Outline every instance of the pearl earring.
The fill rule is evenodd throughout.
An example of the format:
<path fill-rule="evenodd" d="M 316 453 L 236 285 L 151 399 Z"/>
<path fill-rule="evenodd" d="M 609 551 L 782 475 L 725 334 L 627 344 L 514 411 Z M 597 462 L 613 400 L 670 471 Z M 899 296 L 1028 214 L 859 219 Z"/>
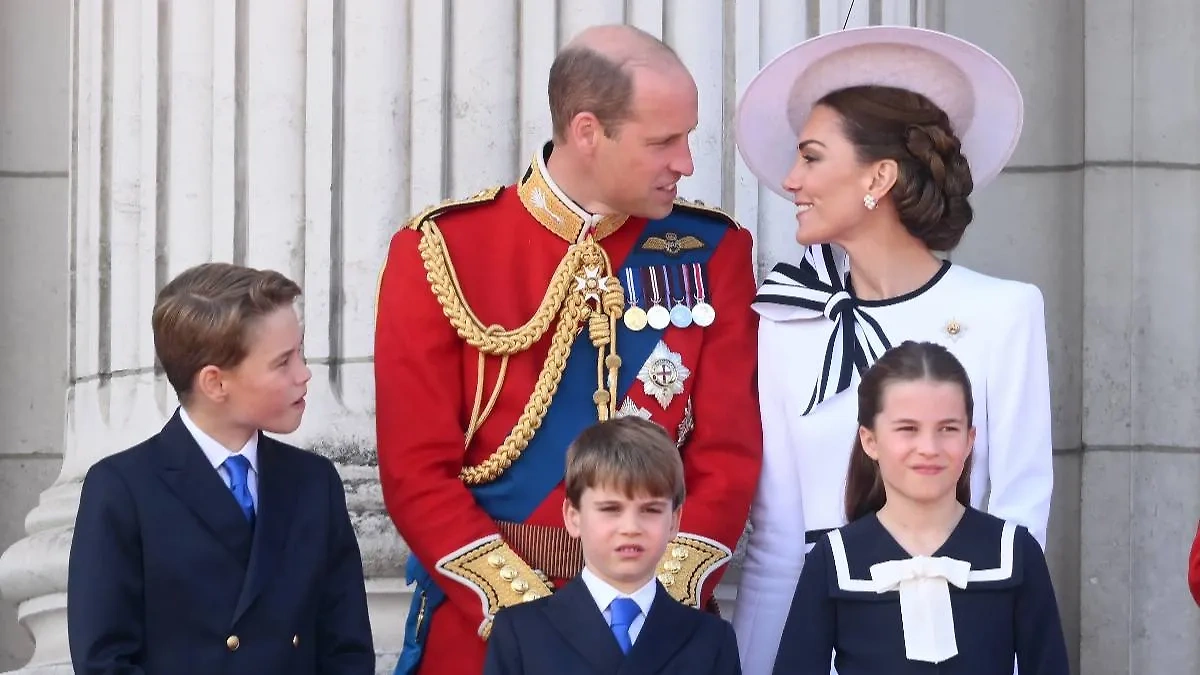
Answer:
<path fill-rule="evenodd" d="M 870 194 L 866 194 L 863 199 L 864 206 L 869 210 L 874 210 L 877 205 L 877 200 Z"/>

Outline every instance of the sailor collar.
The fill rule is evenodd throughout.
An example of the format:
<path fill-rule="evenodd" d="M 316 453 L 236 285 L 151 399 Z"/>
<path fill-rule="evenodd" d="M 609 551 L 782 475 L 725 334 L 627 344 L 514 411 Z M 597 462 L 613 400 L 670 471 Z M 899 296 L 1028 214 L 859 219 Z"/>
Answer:
<path fill-rule="evenodd" d="M 938 272 L 923 286 L 902 296 L 881 301 L 863 301 L 854 296 L 849 274 L 849 259 L 845 252 L 828 244 L 819 244 L 808 247 L 800 264 L 778 263 L 763 281 L 752 306 L 761 317 L 774 322 L 827 319 L 832 322 L 822 369 L 802 415 L 807 415 L 822 402 L 849 388 L 856 376 L 861 377 L 892 345 L 879 322 L 867 311 L 871 308 L 900 303 L 920 295 L 937 283 L 951 267 L 949 261 L 944 261 Z"/>
<path fill-rule="evenodd" d="M 1007 588 L 1020 581 L 1021 574 L 1013 572 L 1021 565 L 1015 554 L 1016 525 L 1010 521 L 990 519 L 968 509 L 946 543 L 931 556 L 901 557 L 870 555 L 893 546 L 896 552 L 901 550 L 873 514 L 852 525 L 854 533 L 847 536 L 855 542 L 848 546 L 839 529 L 827 534 L 838 597 L 885 600 L 899 596 L 906 656 L 909 660 L 938 663 L 958 655 L 950 587 L 960 590 Z M 866 538 L 875 539 L 875 546 L 863 545 Z M 866 559 L 850 560 L 849 555 L 859 554 Z M 864 576 L 862 569 L 867 564 L 869 572 Z"/>
<path fill-rule="evenodd" d="M 553 142 L 547 142 L 535 156 L 518 187 L 518 195 L 526 210 L 542 225 L 559 237 L 570 243 L 580 243 L 590 235 L 597 241 L 615 232 L 630 216 L 622 214 L 591 214 L 571 199 L 559 188 L 550 175 L 545 163 L 552 150 Z"/>

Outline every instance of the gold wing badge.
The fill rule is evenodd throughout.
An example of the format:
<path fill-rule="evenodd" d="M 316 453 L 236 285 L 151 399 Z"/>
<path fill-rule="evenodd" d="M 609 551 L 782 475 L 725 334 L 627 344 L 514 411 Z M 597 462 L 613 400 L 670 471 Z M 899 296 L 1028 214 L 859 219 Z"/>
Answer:
<path fill-rule="evenodd" d="M 675 257 L 684 252 L 705 249 L 706 243 L 694 235 L 687 235 L 681 236 L 677 233 L 667 231 L 662 237 L 656 236 L 648 237 L 641 246 L 641 250 L 661 252 L 670 257 Z"/>

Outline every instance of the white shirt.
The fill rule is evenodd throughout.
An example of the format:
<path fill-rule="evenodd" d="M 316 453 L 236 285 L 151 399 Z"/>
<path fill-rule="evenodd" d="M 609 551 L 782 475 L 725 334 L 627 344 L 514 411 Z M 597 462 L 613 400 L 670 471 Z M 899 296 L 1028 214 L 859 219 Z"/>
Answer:
<path fill-rule="evenodd" d="M 585 566 L 581 574 L 582 580 L 603 614 L 606 623 L 611 626 L 612 617 L 609 607 L 613 600 L 619 597 L 627 597 L 633 600 L 641 610 L 640 615 L 633 620 L 629 629 L 630 643 L 635 643 L 656 596 L 657 592 L 657 583 L 654 577 L 632 594 L 626 595 L 601 579 Z"/>
<path fill-rule="evenodd" d="M 199 428 L 190 417 L 184 408 L 180 407 L 180 416 L 182 421 L 203 452 L 210 463 L 216 470 L 227 487 L 231 487 L 231 477 L 223 464 L 228 458 L 238 454 L 243 456 L 248 460 L 250 467 L 247 477 L 247 487 L 251 496 L 256 512 L 258 507 L 258 471 L 257 462 L 258 434 L 253 434 L 238 453 L 231 452 L 221 444 Z"/>
<path fill-rule="evenodd" d="M 749 537 L 734 622 L 746 675 L 769 675 L 806 551 L 805 532 L 839 527 L 844 524 L 844 494 L 849 457 L 857 427 L 857 373 L 848 389 L 831 395 L 804 415 L 823 368 L 834 322 L 826 316 L 775 305 L 755 305 L 763 318 L 759 328 L 760 396 L 764 430 L 764 463 L 750 517 L 753 529 Z M 1033 285 L 986 276 L 957 265 L 950 265 L 923 288 L 894 300 L 857 303 L 860 310 L 875 321 L 892 347 L 908 340 L 939 342 L 958 358 L 971 378 L 976 429 L 971 486 L 972 506 L 1026 527 L 1044 547 L 1053 480 L 1049 382 L 1042 293 Z M 840 348 L 832 357 L 834 373 L 841 356 Z"/>

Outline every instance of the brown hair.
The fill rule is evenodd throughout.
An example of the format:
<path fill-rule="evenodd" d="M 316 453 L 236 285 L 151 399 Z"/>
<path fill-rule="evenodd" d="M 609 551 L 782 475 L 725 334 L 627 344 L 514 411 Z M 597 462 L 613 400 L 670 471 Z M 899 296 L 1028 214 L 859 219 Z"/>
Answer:
<path fill-rule="evenodd" d="M 619 133 L 621 124 L 630 118 L 634 88 L 632 66 L 659 63 L 658 58 L 665 57 L 667 62 L 680 63 L 675 51 L 653 35 L 634 27 L 618 26 L 596 27 L 602 31 L 622 33 L 625 42 L 634 44 L 607 49 L 612 53 L 606 54 L 592 47 L 588 40 L 576 38 L 556 55 L 549 72 L 548 93 L 553 135 L 556 140 L 563 138 L 572 119 L 581 112 L 592 112 L 602 126 L 606 137 L 613 138 Z"/>
<path fill-rule="evenodd" d="M 605 487 L 619 490 L 628 497 L 643 496 L 671 499 L 673 508 L 678 509 L 682 504 L 686 494 L 682 461 L 677 447 L 664 430 L 654 422 L 633 416 L 626 416 L 595 424 L 581 433 L 568 449 L 564 482 L 567 500 L 578 509 L 583 492 L 589 488 Z"/>
<path fill-rule="evenodd" d="M 237 366 L 247 355 L 247 335 L 259 318 L 292 303 L 302 292 L 298 285 L 276 271 L 255 269 L 224 263 L 206 263 L 187 269 L 163 287 L 157 296 L 152 315 L 153 338 L 157 359 L 182 403 L 190 394 L 195 376 L 207 365 L 229 368 Z"/>
<path fill-rule="evenodd" d="M 973 397 L 969 378 L 963 366 L 945 347 L 931 342 L 907 341 L 888 351 L 864 374 L 858 390 L 858 423 L 860 427 L 873 430 L 877 416 L 881 412 L 883 395 L 890 384 L 923 380 L 959 385 L 963 394 L 968 425 L 973 417 Z M 887 500 L 878 464 L 865 453 L 860 437 L 856 432 L 848 470 L 845 504 L 847 521 L 851 522 L 880 509 Z M 969 505 L 972 455 L 968 455 L 956 487 L 956 498 L 962 504 Z"/>
<path fill-rule="evenodd" d="M 973 181 L 968 163 L 946 113 L 925 96 L 908 90 L 881 86 L 857 86 L 834 91 L 825 96 L 816 104 L 828 106 L 841 116 L 844 134 L 856 148 L 859 161 L 866 163 L 892 159 L 898 166 L 898 175 L 890 195 L 901 221 L 908 231 L 933 251 L 949 251 L 957 246 L 973 217 L 973 210 L 967 198 L 973 190 Z"/>

